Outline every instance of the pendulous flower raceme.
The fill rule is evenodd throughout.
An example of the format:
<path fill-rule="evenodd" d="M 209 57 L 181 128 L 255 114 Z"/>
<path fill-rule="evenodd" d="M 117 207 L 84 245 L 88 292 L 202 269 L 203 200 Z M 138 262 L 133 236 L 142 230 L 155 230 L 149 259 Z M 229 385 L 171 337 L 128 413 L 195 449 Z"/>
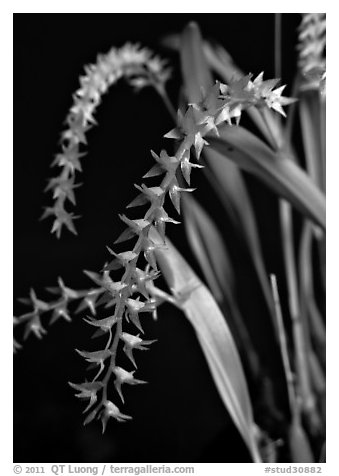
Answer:
<path fill-rule="evenodd" d="M 80 184 L 75 183 L 75 173 L 83 171 L 80 160 L 86 153 L 80 151 L 80 144 L 86 144 L 86 133 L 96 122 L 93 115 L 101 102 L 102 95 L 116 82 L 123 77 L 137 90 L 147 86 L 153 86 L 161 95 L 164 90 L 164 86 L 170 75 L 170 69 L 166 67 L 166 62 L 161 59 L 146 48 L 142 48 L 138 45 L 133 45 L 128 43 L 119 49 L 113 48 L 106 54 L 99 55 L 96 64 L 92 64 L 85 67 L 85 75 L 80 77 L 80 87 L 73 96 L 73 104 L 66 118 L 67 127 L 61 134 L 61 152 L 57 154 L 52 164 L 61 168 L 59 176 L 50 179 L 45 191 L 52 191 L 54 205 L 45 209 L 42 218 L 52 216 L 54 219 L 52 231 L 59 238 L 64 225 L 73 233 L 76 234 L 76 229 L 73 221 L 78 217 L 66 210 L 65 205 L 68 200 L 74 206 L 76 202 L 74 191 Z"/>
<path fill-rule="evenodd" d="M 238 125 L 243 110 L 252 106 L 260 108 L 270 108 L 285 116 L 283 106 L 290 104 L 295 100 L 282 96 L 283 86 L 275 89 L 279 80 L 264 80 L 262 72 L 252 81 L 251 74 L 227 84 L 217 82 L 207 91 L 201 91 L 201 100 L 194 104 L 189 104 L 185 112 L 178 111 L 177 126 L 164 136 L 178 141 L 175 155 L 169 155 L 164 149 L 158 154 L 150 152 L 156 163 L 143 178 L 162 176 L 159 186 L 149 187 L 144 183 L 135 186 L 139 193 L 127 208 L 148 207 L 140 219 L 132 219 L 125 215 L 119 215 L 126 228 L 116 241 L 116 245 L 134 239 L 134 244 L 129 250 L 118 253 L 108 247 L 109 254 L 114 257 L 106 264 L 100 274 L 86 271 L 87 275 L 97 286 L 87 291 L 75 291 L 67 288 L 60 279 L 57 288 L 51 288 L 51 292 L 60 294 L 60 299 L 49 305 L 39 300 L 33 291 L 25 304 L 33 304 L 33 311 L 15 319 L 14 325 L 27 320 L 25 334 L 34 333 L 39 337 L 45 332 L 41 325 L 40 318 L 42 313 L 52 311 L 54 319 L 62 317 L 68 320 L 68 304 L 81 298 L 78 310 L 90 309 L 92 315 L 85 318 L 86 323 L 95 328 L 94 337 L 106 338 L 100 349 L 95 351 L 77 350 L 78 354 L 87 361 L 96 372 L 92 380 L 80 384 L 69 383 L 78 392 L 77 397 L 89 401 L 84 413 L 91 409 L 85 419 L 84 424 L 100 418 L 104 432 L 110 417 L 122 423 L 133 418 L 121 412 L 108 394 L 110 377 L 115 376 L 114 389 L 124 404 L 124 399 L 121 387 L 125 384 L 133 385 L 147 383 L 134 377 L 134 372 L 121 367 L 118 361 L 120 347 L 136 370 L 137 350 L 146 351 L 156 340 L 146 340 L 139 336 L 143 333 L 141 317 L 149 313 L 156 319 L 157 307 L 165 300 L 176 303 L 174 298 L 155 286 L 154 282 L 159 276 L 155 255 L 155 249 L 165 246 L 166 223 L 180 223 L 170 216 L 165 209 L 165 200 L 168 195 L 176 212 L 180 214 L 180 198 L 182 192 L 192 192 L 194 188 L 179 186 L 178 173 L 190 187 L 192 168 L 200 168 L 199 160 L 203 147 L 209 144 L 205 138 L 210 133 L 219 134 L 218 127 L 226 123 L 229 127 Z M 85 142 L 85 133 L 90 124 L 94 124 L 93 113 L 107 87 L 124 74 L 134 86 L 142 87 L 150 82 L 163 85 L 168 77 L 168 70 L 163 70 L 163 63 L 145 50 L 129 45 L 98 58 L 98 63 L 86 69 L 86 75 L 81 80 L 82 88 L 76 93 L 75 101 L 67 120 L 69 127 L 63 135 L 64 145 L 63 153 L 56 157 L 55 164 L 62 167 L 61 177 L 51 180 L 49 186 L 56 201 L 53 209 L 47 209 L 47 214 L 54 213 L 55 219 L 52 231 L 60 235 L 63 223 L 74 233 L 72 218 L 64 209 L 64 203 L 67 198 L 74 203 L 74 172 L 81 170 L 79 144 Z M 102 306 L 109 311 L 109 316 L 97 318 L 97 309 Z M 122 270 L 119 277 L 112 276 Z"/>

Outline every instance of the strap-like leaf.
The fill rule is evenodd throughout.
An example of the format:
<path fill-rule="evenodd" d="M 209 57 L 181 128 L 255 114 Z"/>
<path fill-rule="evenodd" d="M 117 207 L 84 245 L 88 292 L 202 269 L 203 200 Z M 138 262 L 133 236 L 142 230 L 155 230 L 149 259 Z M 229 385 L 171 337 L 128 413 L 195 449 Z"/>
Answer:
<path fill-rule="evenodd" d="M 198 102 L 202 99 L 202 87 L 206 91 L 213 83 L 212 77 L 206 62 L 202 47 L 202 40 L 199 28 L 197 24 L 192 22 L 184 29 L 181 39 L 181 47 L 180 51 L 181 59 L 181 64 L 183 79 L 185 87 L 185 93 L 190 103 Z"/>
<path fill-rule="evenodd" d="M 205 276 L 208 285 L 213 292 L 218 302 L 222 302 L 222 298 L 225 293 L 224 289 L 227 288 L 226 292 L 234 292 L 234 278 L 232 266 L 228 253 L 220 233 L 213 221 L 195 199 L 194 197 L 185 195 L 183 198 L 183 213 L 186 232 L 194 253 Z"/>
<path fill-rule="evenodd" d="M 229 309 L 231 319 L 228 319 L 228 323 L 235 339 L 239 351 L 245 359 L 253 375 L 257 375 L 260 364 L 250 336 L 242 316 L 235 299 L 235 287 L 233 267 L 225 242 L 215 224 L 207 213 L 193 196 L 185 196 L 183 209 L 184 215 L 184 222 L 189 243 L 204 275 L 209 288 L 212 292 L 216 300 L 220 304 L 226 304 Z"/>
<path fill-rule="evenodd" d="M 314 463 L 314 460 L 311 448 L 306 434 L 301 425 L 300 421 L 297 419 L 293 419 L 289 429 L 289 437 L 288 441 L 290 446 L 291 460 L 294 463 Z"/>
<path fill-rule="evenodd" d="M 252 260 L 269 309 L 272 314 L 273 306 L 271 292 L 266 270 L 255 216 L 252 204 L 241 172 L 237 166 L 229 160 L 225 160 L 223 155 L 209 147 L 204 148 L 204 155 L 210 171 L 206 175 L 210 182 L 214 187 L 232 222 L 239 234 L 244 240 L 248 248 Z"/>
<path fill-rule="evenodd" d="M 155 251 L 158 263 L 169 286 L 178 298 L 180 303 L 180 307 L 194 328 L 220 396 L 222 400 L 249 449 L 254 461 L 261 461 L 255 438 L 255 425 L 253 419 L 252 409 L 246 381 L 239 356 L 232 336 L 223 315 L 212 295 L 174 246 L 167 240 L 167 249 L 160 248 Z M 161 238 L 153 228 L 150 232 L 153 241 L 161 243 Z"/>
<path fill-rule="evenodd" d="M 319 102 L 319 93 L 312 91 L 304 92 L 300 99 L 299 108 L 301 128 L 306 160 L 307 169 L 312 179 L 320 188 L 325 189 L 325 155 L 322 151 L 321 145 L 322 145 L 321 129 L 322 125 L 320 120 L 321 116 L 321 109 L 322 105 Z"/>
<path fill-rule="evenodd" d="M 253 174 L 266 183 L 273 191 L 293 204 L 296 208 L 323 228 L 326 227 L 325 198 L 321 191 L 317 188 L 304 171 L 300 168 L 291 160 L 284 156 L 282 152 L 275 152 L 256 136 L 240 126 L 236 127 L 229 127 L 225 126 L 220 132 L 220 137 L 207 137 L 211 146 L 244 169 Z"/>

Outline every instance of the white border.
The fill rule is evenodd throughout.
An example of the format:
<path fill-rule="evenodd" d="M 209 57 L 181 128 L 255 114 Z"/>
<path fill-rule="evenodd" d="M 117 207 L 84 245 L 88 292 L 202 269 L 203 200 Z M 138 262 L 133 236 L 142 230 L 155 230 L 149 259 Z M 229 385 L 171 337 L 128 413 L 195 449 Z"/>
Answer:
<path fill-rule="evenodd" d="M 1 280 L 0 284 L 1 324 L 1 426 L 1 456 L 0 467 L 5 469 L 12 460 L 12 410 L 12 366 L 11 318 L 12 306 L 12 256 L 13 248 L 12 221 L 13 207 L 11 199 L 13 193 L 12 184 L 12 95 L 13 91 L 12 62 L 13 53 L 12 44 L 13 31 L 12 18 L 13 12 L 31 13 L 50 12 L 80 13 L 121 12 L 163 12 L 194 13 L 205 12 L 240 13 L 234 6 L 241 7 L 244 13 L 255 13 L 272 12 L 272 2 L 243 1 L 239 2 L 216 1 L 200 2 L 194 6 L 193 2 L 165 2 L 128 2 L 130 11 L 120 8 L 115 1 L 77 2 L 55 1 L 15 1 L 1 6 L 0 26 L 1 36 L 1 104 L 0 127 L 2 144 L 1 151 L 1 184 L 0 188 L 1 220 Z M 339 311 L 338 297 L 339 291 L 338 267 L 339 263 L 338 204 L 339 172 L 338 168 L 339 156 L 337 142 L 339 122 L 338 97 L 339 99 L 338 48 L 339 42 L 336 36 L 339 26 L 335 2 L 284 1 L 276 5 L 281 13 L 291 12 L 318 11 L 327 13 L 327 68 L 328 124 L 327 128 L 328 162 L 328 172 L 327 176 L 328 198 L 327 212 L 328 224 L 327 254 L 328 270 L 327 276 L 328 288 L 328 306 L 327 310 L 328 326 L 327 339 L 328 385 L 328 441 L 327 445 L 328 462 L 322 473 L 336 474 L 333 470 L 338 467 L 338 404 L 339 400 L 338 387 L 338 366 L 339 360 L 337 352 L 339 333 L 338 329 Z M 224 473 L 232 467 L 232 474 L 246 474 L 246 468 L 253 474 L 263 474 L 254 470 L 252 465 L 239 464 L 235 465 L 198 465 L 199 469 L 196 474 L 205 474 L 201 467 L 206 467 L 206 474 L 212 472 L 207 467 L 212 466 L 214 474 Z M 5 474 L 12 474 L 12 465 L 9 471 Z M 209 10 L 198 7 L 208 6 Z"/>

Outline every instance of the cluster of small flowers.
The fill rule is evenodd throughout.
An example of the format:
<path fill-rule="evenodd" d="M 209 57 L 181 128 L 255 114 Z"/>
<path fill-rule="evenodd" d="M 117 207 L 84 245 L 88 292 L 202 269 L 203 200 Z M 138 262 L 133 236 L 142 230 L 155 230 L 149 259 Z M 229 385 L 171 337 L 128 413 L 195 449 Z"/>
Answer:
<path fill-rule="evenodd" d="M 252 82 L 249 76 L 227 86 L 218 83 L 202 95 L 201 103 L 189 105 L 185 114 L 178 112 L 178 126 L 164 136 L 168 138 L 180 139 L 180 144 L 175 155 L 171 156 L 163 149 L 159 155 L 151 151 L 156 163 L 145 175 L 144 179 L 164 174 L 160 186 L 148 187 L 144 184 L 136 187 L 140 193 L 126 208 L 138 207 L 148 203 L 149 207 L 142 219 L 131 219 L 122 214 L 120 218 L 128 226 L 114 243 L 120 243 L 133 239 L 137 240 L 132 250 L 118 253 L 108 249 L 115 258 L 106 265 L 102 277 L 95 275 L 91 276 L 94 281 L 104 286 L 107 292 L 106 306 L 115 306 L 113 315 L 99 320 L 93 319 L 87 320 L 88 324 L 99 328 L 100 332 L 109 334 L 105 349 L 93 352 L 81 351 L 80 355 L 90 362 L 99 366 L 99 371 L 91 382 L 70 385 L 80 392 L 76 396 L 89 400 L 88 410 L 98 402 L 98 392 L 101 392 L 101 400 L 88 414 L 84 423 L 88 423 L 96 418 L 101 419 L 104 431 L 109 418 L 114 418 L 119 421 L 125 421 L 132 418 L 124 413 L 107 397 L 107 387 L 111 374 L 115 375 L 114 386 L 122 402 L 124 401 L 121 389 L 122 384 L 140 384 L 145 382 L 134 377 L 134 371 L 130 372 L 116 365 L 117 348 L 120 342 L 126 355 L 136 369 L 133 350 L 145 350 L 154 340 L 144 340 L 139 336 L 143 331 L 139 316 L 142 312 L 155 314 L 158 306 L 165 299 L 163 291 L 155 287 L 154 281 L 159 275 L 155 255 L 156 248 L 165 246 L 165 227 L 168 222 L 178 224 L 163 208 L 167 194 L 176 210 L 180 214 L 180 196 L 182 192 L 193 192 L 192 188 L 180 187 L 177 176 L 179 168 L 185 181 L 190 185 L 191 168 L 201 167 L 200 163 L 191 163 L 191 147 L 195 150 L 195 157 L 199 160 L 202 149 L 207 142 L 204 138 L 211 131 L 218 134 L 217 126 L 225 122 L 232 124 L 233 118 L 238 124 L 242 110 L 252 105 L 269 107 L 283 113 L 282 106 L 293 101 L 281 96 L 282 88 L 274 90 L 278 80 L 264 81 L 262 73 Z M 123 267 L 123 277 L 117 281 L 112 280 L 109 273 Z M 128 322 L 140 331 L 137 335 L 127 333 L 123 327 Z M 141 271 L 137 266 L 141 253 L 147 263 L 146 271 Z M 106 368 L 106 375 L 98 382 L 98 378 Z M 115 325 L 115 334 L 113 339 L 112 332 Z"/>
<path fill-rule="evenodd" d="M 52 190 L 54 205 L 45 209 L 42 218 L 50 216 L 54 218 L 52 230 L 59 239 L 63 225 L 67 227 L 72 233 L 77 234 L 73 220 L 77 217 L 65 209 L 65 203 L 68 199 L 75 206 L 75 200 L 74 189 L 80 185 L 75 183 L 75 171 L 82 172 L 80 158 L 85 155 L 80 149 L 80 144 L 86 144 L 86 133 L 96 122 L 93 115 L 100 103 L 102 95 L 107 91 L 109 87 L 123 77 L 134 87 L 138 89 L 151 85 L 161 92 L 170 76 L 170 71 L 165 62 L 146 48 L 142 48 L 138 45 L 127 44 L 119 49 L 113 48 L 106 54 L 98 56 L 96 63 L 85 67 L 85 75 L 80 77 L 80 87 L 73 96 L 73 104 L 66 119 L 67 129 L 63 131 L 61 136 L 62 152 L 57 154 L 52 166 L 61 167 L 61 173 L 56 177 L 50 179 L 46 191 Z"/>
<path fill-rule="evenodd" d="M 101 318 L 87 317 L 86 322 L 96 328 L 94 336 L 107 336 L 107 341 L 103 350 L 95 351 L 78 351 L 79 355 L 99 369 L 93 379 L 79 384 L 69 383 L 78 392 L 77 397 L 90 400 L 85 411 L 91 410 L 85 419 L 84 425 L 95 419 L 101 419 L 104 432 L 109 418 L 114 418 L 118 421 L 125 421 L 132 418 L 124 413 L 108 398 L 108 384 L 111 376 L 115 375 L 114 387 L 123 403 L 122 384 L 140 384 L 145 382 L 134 377 L 134 371 L 128 371 L 117 365 L 116 359 L 119 345 L 123 346 L 123 351 L 136 369 L 136 364 L 133 352 L 137 350 L 146 350 L 155 340 L 143 340 L 140 336 L 143 330 L 140 320 L 140 313 L 150 313 L 156 318 L 157 307 L 166 299 L 175 303 L 173 298 L 154 285 L 154 281 L 159 275 L 155 254 L 156 249 L 166 246 L 165 239 L 166 223 L 180 223 L 168 215 L 164 208 L 165 199 L 168 195 L 176 211 L 180 214 L 180 198 L 182 192 L 193 192 L 192 188 L 179 186 L 178 175 L 180 169 L 183 178 L 189 187 L 192 168 L 203 167 L 197 162 L 191 162 L 191 149 L 195 150 L 195 156 L 198 162 L 202 151 L 207 142 L 205 136 L 212 132 L 218 135 L 218 127 L 223 124 L 239 124 L 242 111 L 251 106 L 272 108 L 285 116 L 282 107 L 295 100 L 281 96 L 284 86 L 275 89 L 279 79 L 264 81 L 262 73 L 252 81 L 250 75 L 225 85 L 218 82 L 207 91 L 202 91 L 200 102 L 188 105 L 185 115 L 179 110 L 177 127 L 164 136 L 179 141 L 176 154 L 171 156 L 163 149 L 159 155 L 152 151 L 156 164 L 145 174 L 144 179 L 163 175 L 160 186 L 135 185 L 139 193 L 126 208 L 133 208 L 148 204 L 149 208 L 141 219 L 131 219 L 124 215 L 120 215 L 120 219 L 128 226 L 114 243 L 121 243 L 136 238 L 136 242 L 132 250 L 117 253 L 109 248 L 113 259 L 105 265 L 101 274 L 87 272 L 88 276 L 99 286 L 90 292 L 84 299 L 92 299 L 91 304 L 87 304 L 95 315 L 96 307 L 103 305 L 107 308 L 115 308 L 108 317 Z M 115 281 L 110 275 L 121 267 L 123 271 L 122 277 Z M 127 323 L 140 331 L 137 335 L 125 331 Z M 34 313 L 39 316 L 41 306 L 31 294 L 34 299 Z M 144 270 L 141 269 L 139 257 L 145 260 Z M 98 401 L 98 393 L 102 397 Z M 98 379 L 105 372 L 104 377 Z"/>
<path fill-rule="evenodd" d="M 325 53 L 326 39 L 326 15 L 323 13 L 309 13 L 303 15 L 302 21 L 299 27 L 299 43 L 298 47 L 299 51 L 299 67 L 306 84 L 303 84 L 303 90 L 312 89 L 320 90 L 323 94 L 325 91 L 326 67 Z"/>
<path fill-rule="evenodd" d="M 30 334 L 34 334 L 37 338 L 41 339 L 46 334 L 46 330 L 42 324 L 42 315 L 51 317 L 49 324 L 52 324 L 61 318 L 68 322 L 71 322 L 70 310 L 69 305 L 77 300 L 82 299 L 75 312 L 77 313 L 81 312 L 87 307 L 95 314 L 95 304 L 98 294 L 97 289 L 79 290 L 74 290 L 66 286 L 61 278 L 58 279 L 58 286 L 46 288 L 50 293 L 58 296 L 53 302 L 46 302 L 37 297 L 34 289 L 31 289 L 29 298 L 19 298 L 18 301 L 25 305 L 29 306 L 33 309 L 17 317 L 14 315 L 13 322 L 14 327 L 25 324 L 23 335 L 25 341 Z M 14 338 L 14 353 L 22 347 Z"/>

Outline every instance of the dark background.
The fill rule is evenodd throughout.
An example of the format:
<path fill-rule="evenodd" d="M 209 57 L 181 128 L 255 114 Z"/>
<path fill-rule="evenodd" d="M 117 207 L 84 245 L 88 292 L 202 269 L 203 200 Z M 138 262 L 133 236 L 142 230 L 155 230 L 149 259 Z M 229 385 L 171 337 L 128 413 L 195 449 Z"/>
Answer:
<path fill-rule="evenodd" d="M 99 125 L 89 132 L 88 154 L 83 160 L 82 186 L 77 192 L 77 212 L 83 216 L 76 224 L 80 236 L 76 237 L 65 231 L 59 241 L 50 234 L 51 221 L 38 221 L 43 207 L 50 204 L 50 197 L 43 193 L 47 178 L 53 174 L 50 164 L 58 150 L 58 142 L 62 126 L 84 65 L 95 62 L 96 55 L 128 41 L 138 42 L 171 60 L 175 73 L 169 85 L 170 96 L 175 104 L 180 80 L 180 71 L 177 55 L 162 48 L 159 41 L 166 34 L 180 32 L 191 19 L 197 21 L 204 36 L 221 43 L 244 71 L 257 74 L 264 70 L 266 79 L 274 76 L 274 14 L 14 14 L 14 297 L 27 296 L 31 286 L 45 300 L 48 295 L 43 288 L 55 284 L 58 276 L 62 276 L 67 285 L 74 288 L 85 288 L 91 285 L 81 269 L 99 270 L 108 256 L 104 245 L 111 245 L 123 228 L 117 216 L 135 195 L 133 183 L 137 183 L 153 162 L 148 151 L 169 147 L 162 137 L 172 126 L 171 119 L 156 93 L 149 88 L 136 95 L 121 81 L 106 96 L 96 115 Z M 14 360 L 14 462 L 213 462 L 248 461 L 248 454 L 218 395 L 191 327 L 176 309 L 164 306 L 157 322 L 145 321 L 146 338 L 159 339 L 150 351 L 138 354 L 139 378 L 149 381 L 149 385 L 126 388 L 124 412 L 133 415 L 134 421 L 123 425 L 111 420 L 103 437 L 99 423 L 82 426 L 82 405 L 66 381 L 82 382 L 86 374 L 82 360 L 73 349 L 88 349 L 90 330 L 78 315 L 71 324 L 57 322 L 41 342 L 30 336 Z M 271 364 L 272 348 L 265 322 L 264 301 L 248 260 L 230 232 L 229 237 L 234 263 L 242 282 L 238 291 L 243 313 L 257 336 L 262 364 L 269 373 L 281 371 Z M 274 248 L 278 220 L 275 197 L 254 180 L 246 177 L 255 200 L 268 270 L 279 274 L 281 267 L 280 251 Z M 295 62 L 296 28 L 300 21 L 300 15 L 286 13 L 283 17 L 283 82 L 291 83 Z M 168 232 L 182 252 L 188 252 L 183 231 L 177 228 Z M 204 198 L 205 181 L 195 175 L 198 185 L 197 198 Z M 14 312 L 19 315 L 27 310 L 15 301 Z M 260 315 L 265 325 L 256 328 L 255 317 Z"/>

